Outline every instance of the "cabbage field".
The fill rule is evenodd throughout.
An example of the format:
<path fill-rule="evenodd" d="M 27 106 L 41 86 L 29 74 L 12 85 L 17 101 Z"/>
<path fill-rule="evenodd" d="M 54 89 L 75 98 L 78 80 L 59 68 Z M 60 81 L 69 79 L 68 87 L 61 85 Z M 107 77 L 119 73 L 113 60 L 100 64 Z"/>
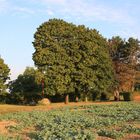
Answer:
<path fill-rule="evenodd" d="M 134 136 L 140 139 L 140 103 L 127 102 L 125 103 L 114 103 L 106 105 L 99 104 L 97 105 L 83 105 L 75 107 L 65 107 L 48 111 L 32 111 L 24 112 L 8 113 L 0 115 L 0 122 L 5 121 L 10 121 L 15 123 L 14 125 L 10 125 L 5 128 L 7 131 L 0 134 L 0 140 L 28 140 L 85 140 L 94 140 L 102 139 L 104 140 L 109 138 L 112 139 L 127 139 L 130 137 Z"/>

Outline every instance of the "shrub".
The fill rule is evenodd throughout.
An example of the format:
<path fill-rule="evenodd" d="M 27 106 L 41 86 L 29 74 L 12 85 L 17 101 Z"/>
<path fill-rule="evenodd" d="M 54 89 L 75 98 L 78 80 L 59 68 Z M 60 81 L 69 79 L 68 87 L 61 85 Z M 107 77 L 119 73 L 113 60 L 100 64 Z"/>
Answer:
<path fill-rule="evenodd" d="M 107 94 L 105 93 L 101 93 L 100 100 L 103 101 L 109 100 L 109 98 Z"/>
<path fill-rule="evenodd" d="M 99 92 L 93 92 L 92 95 L 92 100 L 94 101 L 99 100 L 98 93 Z"/>
<path fill-rule="evenodd" d="M 123 97 L 125 102 L 126 101 L 132 101 L 133 99 L 133 93 L 131 92 L 122 92 L 121 94 Z"/>

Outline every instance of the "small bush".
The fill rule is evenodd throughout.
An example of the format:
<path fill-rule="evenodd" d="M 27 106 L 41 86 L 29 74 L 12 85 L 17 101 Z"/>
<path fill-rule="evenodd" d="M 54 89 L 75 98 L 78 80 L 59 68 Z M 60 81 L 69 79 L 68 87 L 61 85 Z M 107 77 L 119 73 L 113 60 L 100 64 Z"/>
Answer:
<path fill-rule="evenodd" d="M 106 101 L 110 99 L 109 98 L 107 94 L 106 93 L 102 93 L 100 97 L 101 102 L 102 101 Z"/>
<path fill-rule="evenodd" d="M 126 101 L 132 101 L 133 99 L 133 93 L 131 92 L 122 92 L 121 94 L 123 97 L 125 102 Z"/>
<path fill-rule="evenodd" d="M 99 100 L 98 93 L 97 92 L 93 92 L 92 95 L 92 100 L 94 101 Z"/>

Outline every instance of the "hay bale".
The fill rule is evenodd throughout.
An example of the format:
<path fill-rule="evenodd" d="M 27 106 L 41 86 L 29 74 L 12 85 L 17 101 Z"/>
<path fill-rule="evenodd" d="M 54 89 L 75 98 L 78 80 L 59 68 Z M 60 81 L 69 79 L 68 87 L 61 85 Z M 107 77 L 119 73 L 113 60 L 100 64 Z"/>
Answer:
<path fill-rule="evenodd" d="M 49 99 L 47 98 L 45 98 L 39 101 L 38 102 L 39 105 L 49 105 L 51 103 Z"/>

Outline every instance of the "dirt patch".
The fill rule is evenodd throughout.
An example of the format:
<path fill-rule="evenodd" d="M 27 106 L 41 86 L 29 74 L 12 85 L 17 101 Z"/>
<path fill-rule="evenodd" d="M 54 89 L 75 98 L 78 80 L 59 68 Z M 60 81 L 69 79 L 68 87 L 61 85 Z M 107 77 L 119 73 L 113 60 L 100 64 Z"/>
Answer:
<path fill-rule="evenodd" d="M 24 131 L 23 129 L 21 133 L 20 131 L 20 135 L 21 135 L 23 140 L 31 140 L 31 138 L 30 138 L 32 134 L 32 132 L 35 132 L 35 128 L 33 127 L 27 127 L 29 128 L 24 128 Z"/>
<path fill-rule="evenodd" d="M 140 95 L 136 95 L 138 96 L 134 96 L 134 101 L 140 101 Z"/>
<path fill-rule="evenodd" d="M 13 138 L 19 135 L 20 134 L 15 133 L 11 133 L 8 131 L 8 127 L 11 126 L 17 125 L 17 123 L 13 121 L 0 121 L 0 134 L 4 136 L 8 136 Z M 21 137 L 22 139 L 26 140 L 30 140 L 29 136 L 28 135 L 30 134 L 28 134 L 32 129 L 32 131 L 35 129 L 31 128 L 26 128 L 26 129 L 21 132 L 20 131 Z"/>
<path fill-rule="evenodd" d="M 140 123 L 135 123 L 135 125 L 134 123 L 135 127 L 140 128 Z"/>
<path fill-rule="evenodd" d="M 119 140 L 140 140 L 140 135 L 132 134 L 131 135 L 127 135 L 123 138 Z M 99 136 L 98 135 L 97 140 L 115 140 L 107 137 Z"/>
<path fill-rule="evenodd" d="M 6 129 L 10 126 L 13 126 L 17 124 L 13 121 L 0 121 L 0 134 L 8 134 L 8 129 Z"/>
<path fill-rule="evenodd" d="M 129 135 L 125 136 L 122 140 L 140 140 L 140 135 L 134 134 Z"/>
<path fill-rule="evenodd" d="M 107 137 L 99 136 L 98 135 L 97 140 L 114 140 L 112 139 Z"/>

